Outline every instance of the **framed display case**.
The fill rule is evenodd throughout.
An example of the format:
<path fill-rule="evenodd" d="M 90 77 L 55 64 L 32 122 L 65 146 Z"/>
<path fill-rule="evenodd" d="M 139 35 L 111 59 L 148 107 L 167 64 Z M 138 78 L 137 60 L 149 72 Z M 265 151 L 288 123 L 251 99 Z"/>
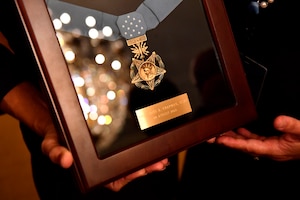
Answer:
<path fill-rule="evenodd" d="M 44 88 L 49 100 L 58 131 L 61 135 L 62 142 L 72 153 L 74 157 L 73 171 L 80 188 L 84 193 L 96 187 L 107 183 L 167 157 L 171 156 L 231 129 L 241 126 L 256 118 L 256 112 L 243 68 L 222 0 L 133 0 L 127 1 L 117 0 L 103 1 L 69 0 L 62 1 L 56 0 L 14 0 L 18 12 L 40 72 Z"/>

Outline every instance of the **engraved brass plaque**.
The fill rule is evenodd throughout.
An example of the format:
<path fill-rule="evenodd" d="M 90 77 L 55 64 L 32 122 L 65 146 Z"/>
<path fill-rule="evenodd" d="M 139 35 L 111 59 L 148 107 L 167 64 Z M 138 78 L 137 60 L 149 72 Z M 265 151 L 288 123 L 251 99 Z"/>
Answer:
<path fill-rule="evenodd" d="M 159 124 L 175 118 L 186 114 L 192 112 L 192 110 L 189 99 L 187 93 L 180 95 L 170 99 L 160 102 L 144 108 L 135 111 L 141 130 L 143 130 Z"/>

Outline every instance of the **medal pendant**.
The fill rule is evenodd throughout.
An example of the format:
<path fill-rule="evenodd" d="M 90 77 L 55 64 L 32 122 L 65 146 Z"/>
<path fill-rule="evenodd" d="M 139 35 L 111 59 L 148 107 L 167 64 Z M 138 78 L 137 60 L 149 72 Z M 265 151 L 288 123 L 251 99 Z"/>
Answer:
<path fill-rule="evenodd" d="M 130 68 L 130 76 L 132 80 L 131 83 L 142 89 L 149 90 L 154 90 L 155 87 L 160 84 L 160 83 L 163 78 L 165 73 L 166 73 L 165 66 L 160 56 L 153 52 L 149 55 L 148 47 L 146 44 L 147 39 L 145 35 L 127 41 L 127 45 L 131 46 L 131 50 L 133 54 L 132 62 Z"/>

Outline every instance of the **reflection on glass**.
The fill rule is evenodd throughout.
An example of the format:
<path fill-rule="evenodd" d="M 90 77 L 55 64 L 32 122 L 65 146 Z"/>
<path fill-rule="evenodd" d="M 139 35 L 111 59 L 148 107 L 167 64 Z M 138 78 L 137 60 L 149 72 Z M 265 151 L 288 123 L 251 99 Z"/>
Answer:
<path fill-rule="evenodd" d="M 155 135 L 202 116 L 233 105 L 235 101 L 230 88 L 223 77 L 223 72 L 218 59 L 215 55 L 214 46 L 201 4 L 196 0 L 183 1 L 157 28 L 147 32 L 149 48 L 153 51 L 158 52 L 164 61 L 167 72 L 162 82 L 153 91 L 140 89 L 131 83 L 130 70 L 133 55 L 124 38 L 120 37 L 114 21 L 117 16 L 94 9 L 87 2 L 78 0 L 73 4 L 71 0 L 67 3 L 56 0 L 47 0 L 48 7 L 58 39 L 67 62 L 83 113 L 90 130 L 98 155 L 104 157 L 114 153 Z M 138 125 L 135 111 L 172 98 L 187 93 L 193 112 L 159 124 L 142 131 Z M 156 119 L 167 112 L 155 115 Z M 130 1 L 125 4 L 130 11 Z M 115 8 L 125 6 L 116 4 Z M 86 7 L 77 6 L 78 2 Z M 110 23 L 103 23 L 109 18 Z M 100 0 L 97 7 L 101 7 Z M 105 12 L 105 4 L 102 8 Z"/>
<path fill-rule="evenodd" d="M 105 42 L 101 40 L 84 37 L 76 37 L 71 33 L 57 31 L 57 35 L 70 70 L 72 79 L 76 90 L 78 94 L 78 98 L 85 118 L 93 136 L 99 148 L 107 148 L 113 142 L 124 125 L 127 113 L 128 95 L 130 87 L 130 81 L 128 75 L 128 66 L 130 63 L 130 55 L 121 40 L 110 42 Z"/>

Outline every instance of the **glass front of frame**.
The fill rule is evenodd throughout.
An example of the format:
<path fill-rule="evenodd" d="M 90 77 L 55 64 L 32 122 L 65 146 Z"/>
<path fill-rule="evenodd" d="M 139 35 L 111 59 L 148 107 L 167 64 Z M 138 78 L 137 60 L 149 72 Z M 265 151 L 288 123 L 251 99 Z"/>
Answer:
<path fill-rule="evenodd" d="M 121 177 L 129 173 L 202 142 L 221 133 L 245 124 L 256 117 L 256 111 L 230 27 L 222 0 L 132 0 L 128 1 L 118 0 L 103 1 L 85 0 L 46 0 L 15 0 L 15 11 L 19 16 L 27 37 L 41 77 L 43 85 L 53 112 L 53 116 L 64 145 L 71 151 L 74 157 L 73 171 L 80 188 L 83 192 Z M 143 7 L 143 2 L 150 8 L 151 12 Z"/>
<path fill-rule="evenodd" d="M 57 33 L 57 36 L 66 59 L 79 100 L 99 157 L 104 157 L 143 141 L 163 132 L 174 128 L 202 116 L 233 106 L 236 102 L 219 61 L 206 19 L 201 1 L 197 0 L 188 0 L 183 1 L 171 11 L 169 15 L 153 29 L 146 31 L 147 43 L 143 48 L 148 48 L 149 55 L 143 60 L 147 61 L 153 52 L 160 56 L 161 61 L 156 61 L 156 66 L 163 66 L 166 72 L 163 76 L 157 76 L 155 81 L 162 81 L 152 90 L 148 88 L 144 89 L 132 83 L 132 72 L 139 67 L 132 64 L 133 52 L 131 52 L 132 47 L 128 46 L 125 38 L 114 33 L 115 25 L 114 16 L 125 15 L 135 10 L 143 1 L 128 1 L 124 2 L 112 1 L 105 3 L 98 1 L 69 0 L 68 3 L 55 0 L 47 0 L 50 15 Z M 148 86 L 145 80 L 138 83 L 143 86 Z"/>

